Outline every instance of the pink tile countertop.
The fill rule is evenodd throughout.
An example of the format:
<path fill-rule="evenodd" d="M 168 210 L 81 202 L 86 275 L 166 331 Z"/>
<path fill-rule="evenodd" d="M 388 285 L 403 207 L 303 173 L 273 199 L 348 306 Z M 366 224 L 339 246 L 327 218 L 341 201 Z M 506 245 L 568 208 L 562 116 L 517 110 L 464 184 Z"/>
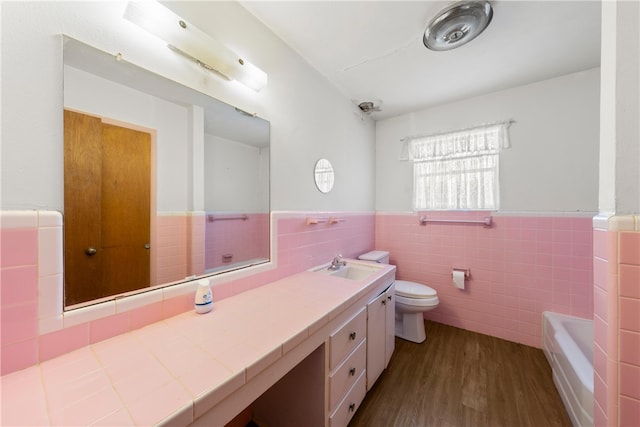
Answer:
<path fill-rule="evenodd" d="M 80 349 L 21 371 L 3 376 L 0 381 L 2 425 L 64 426 L 81 425 L 187 425 L 194 420 L 194 414 L 202 414 L 245 384 L 363 296 L 373 284 L 374 280 L 350 280 L 308 272 L 303 272 L 214 303 L 213 311 L 204 315 L 188 312 L 145 327 Z M 384 266 L 377 278 L 394 270 L 394 266 Z"/>

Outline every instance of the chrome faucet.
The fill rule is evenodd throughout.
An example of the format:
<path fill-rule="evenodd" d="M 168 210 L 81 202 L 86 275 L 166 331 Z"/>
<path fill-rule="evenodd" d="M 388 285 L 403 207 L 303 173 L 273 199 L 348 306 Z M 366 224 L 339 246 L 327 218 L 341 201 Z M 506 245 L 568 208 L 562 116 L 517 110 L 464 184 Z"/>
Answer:
<path fill-rule="evenodd" d="M 342 260 L 342 255 L 339 254 L 332 260 L 331 265 L 327 268 L 330 270 L 337 270 L 342 266 L 346 266 L 346 261 Z"/>

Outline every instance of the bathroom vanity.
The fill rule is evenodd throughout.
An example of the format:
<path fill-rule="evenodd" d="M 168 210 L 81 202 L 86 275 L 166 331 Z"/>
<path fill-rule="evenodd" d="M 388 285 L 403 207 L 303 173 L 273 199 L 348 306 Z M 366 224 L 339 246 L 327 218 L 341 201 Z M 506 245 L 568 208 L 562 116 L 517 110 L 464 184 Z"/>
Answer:
<path fill-rule="evenodd" d="M 395 280 L 395 266 L 379 265 L 369 275 L 349 277 L 306 271 L 214 303 L 213 312 L 201 315 L 189 312 L 75 351 L 24 370 L 2 377 L 2 392 L 25 396 L 24 408 L 43 408 L 46 416 L 40 424 L 59 425 L 67 424 L 83 425 L 82 416 L 87 407 L 82 403 L 86 397 L 68 394 L 55 384 L 55 379 L 64 376 L 64 385 L 89 376 L 105 388 L 100 390 L 100 404 L 106 402 L 110 405 L 102 422 L 107 424 L 223 426 L 250 406 L 256 420 L 269 425 L 346 426 L 370 387 L 386 364 L 393 350 L 387 343 L 392 335 L 393 313 L 390 287 Z M 368 372 L 373 359 L 377 367 Z M 355 265 L 359 261 L 347 260 L 347 264 Z"/>
<path fill-rule="evenodd" d="M 388 363 L 394 348 L 394 324 L 393 283 L 395 279 L 395 266 L 370 264 L 348 259 L 346 268 L 330 271 L 325 265 L 268 285 L 255 291 L 296 287 L 295 294 L 310 303 L 296 308 L 296 299 L 282 301 L 290 307 L 282 309 L 290 314 L 316 307 L 315 319 L 304 320 L 296 326 L 308 329 L 307 337 L 298 336 L 282 342 L 282 357 L 252 378 L 248 367 L 246 383 L 202 415 L 195 412 L 194 426 L 222 425 L 247 406 L 252 405 L 254 418 L 265 425 L 284 426 L 346 426 L 369 390 Z M 374 366 L 370 374 L 369 367 L 373 360 Z M 287 345 L 290 341 L 297 344 L 293 346 Z"/>

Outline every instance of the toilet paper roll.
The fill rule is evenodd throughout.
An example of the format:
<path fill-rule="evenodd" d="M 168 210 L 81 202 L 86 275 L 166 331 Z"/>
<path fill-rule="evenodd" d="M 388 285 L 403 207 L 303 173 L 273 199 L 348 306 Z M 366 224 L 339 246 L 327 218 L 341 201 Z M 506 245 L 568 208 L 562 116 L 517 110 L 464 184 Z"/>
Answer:
<path fill-rule="evenodd" d="M 459 289 L 465 289 L 465 272 L 460 270 L 454 270 L 453 273 L 453 286 Z"/>

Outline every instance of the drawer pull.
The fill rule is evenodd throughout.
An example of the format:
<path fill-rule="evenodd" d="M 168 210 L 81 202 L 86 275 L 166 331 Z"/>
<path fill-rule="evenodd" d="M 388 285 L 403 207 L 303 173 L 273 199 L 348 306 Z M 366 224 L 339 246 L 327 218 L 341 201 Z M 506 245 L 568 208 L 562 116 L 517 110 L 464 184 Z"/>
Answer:
<path fill-rule="evenodd" d="M 356 332 L 351 332 L 349 335 L 350 340 L 355 340 L 356 338 Z"/>
<path fill-rule="evenodd" d="M 387 301 L 385 300 L 383 300 L 381 301 L 382 305 L 386 305 Z"/>
<path fill-rule="evenodd" d="M 392 300 L 392 296 L 388 296 L 387 298 L 388 300 Z"/>
<path fill-rule="evenodd" d="M 351 369 L 350 367 L 349 374 L 351 376 L 355 376 L 356 370 L 356 368 L 352 367 Z"/>
<path fill-rule="evenodd" d="M 354 412 L 355 410 L 355 405 L 356 407 L 355 403 L 351 403 L 349 406 L 349 410 L 350 412 Z"/>

